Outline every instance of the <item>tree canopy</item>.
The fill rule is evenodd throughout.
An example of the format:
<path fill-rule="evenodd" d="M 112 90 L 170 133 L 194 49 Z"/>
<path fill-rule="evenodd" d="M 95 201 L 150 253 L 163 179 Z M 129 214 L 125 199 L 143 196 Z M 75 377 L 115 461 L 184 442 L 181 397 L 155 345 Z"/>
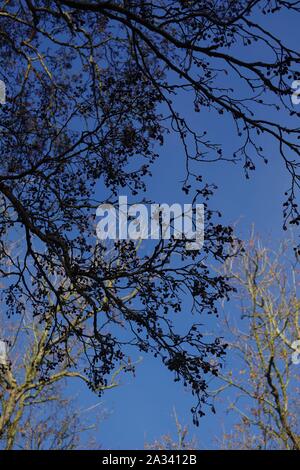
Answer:
<path fill-rule="evenodd" d="M 216 219 L 218 215 L 207 204 L 215 187 L 201 177 L 201 162 L 227 159 L 220 146 L 211 141 L 205 130 L 193 129 L 185 117 L 180 115 L 172 99 L 182 92 L 192 96 L 195 112 L 207 109 L 231 116 L 238 135 L 243 142 L 230 159 L 242 160 L 246 175 L 255 168 L 256 158 L 267 160 L 261 136 L 268 135 L 278 143 L 278 150 L 291 176 L 291 186 L 287 190 L 284 219 L 297 224 L 299 219 L 295 197 L 298 184 L 299 128 L 295 126 L 290 115 L 297 114 L 290 104 L 290 82 L 300 77 L 297 71 L 300 55 L 265 27 L 264 17 L 287 10 L 299 13 L 299 2 L 275 1 L 122 1 L 42 1 L 25 0 L 3 2 L 0 12 L 0 55 L 1 77 L 7 85 L 7 103 L 0 108 L 1 273 L 3 278 L 2 300 L 6 314 L 22 316 L 27 308 L 44 323 L 52 316 L 47 353 L 53 357 L 46 367 L 53 369 L 68 356 L 68 341 L 75 338 L 84 345 L 86 371 L 93 390 L 106 387 L 109 375 L 121 363 L 128 362 L 130 348 L 153 353 L 186 385 L 191 387 L 198 400 L 193 410 L 195 423 L 207 397 L 205 373 L 217 374 L 220 357 L 224 354 L 226 345 L 218 338 L 210 342 L 203 338 L 198 318 L 180 332 L 173 321 L 173 313 L 181 310 L 185 295 L 190 298 L 193 313 L 217 313 L 217 300 L 228 296 L 230 289 L 225 276 L 214 274 L 208 267 L 211 262 L 226 260 L 228 246 L 232 243 L 232 229 L 221 225 Z M 176 132 L 182 143 L 182 150 L 186 163 L 183 190 L 206 202 L 205 245 L 199 253 L 186 250 L 184 240 L 159 241 L 147 256 L 132 242 L 119 240 L 110 247 L 95 238 L 95 210 L 100 203 L 113 202 L 120 191 L 127 190 L 137 197 L 143 197 L 146 176 L 151 174 L 151 164 L 159 157 L 166 132 Z M 283 124 L 264 115 L 272 106 L 287 114 L 290 124 Z M 251 59 L 244 59 L 244 51 L 252 49 Z M 57 348 L 57 334 L 63 339 Z M 70 369 L 77 366 L 70 360 Z"/>

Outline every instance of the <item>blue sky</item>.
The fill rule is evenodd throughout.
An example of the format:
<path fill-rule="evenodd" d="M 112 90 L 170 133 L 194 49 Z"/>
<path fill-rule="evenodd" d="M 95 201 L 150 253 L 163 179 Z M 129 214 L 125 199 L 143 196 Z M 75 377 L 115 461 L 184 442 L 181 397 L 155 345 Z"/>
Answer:
<path fill-rule="evenodd" d="M 99 439 L 103 447 L 112 449 L 143 448 L 144 442 L 151 442 L 165 432 L 174 432 L 174 421 L 172 417 L 173 406 L 182 422 L 190 425 L 191 433 L 195 435 L 204 448 L 214 447 L 214 436 L 219 435 L 224 421 L 231 424 L 224 412 L 213 415 L 207 410 L 207 416 L 201 419 L 199 430 L 193 427 L 190 409 L 193 404 L 193 397 L 179 384 L 174 382 L 171 374 L 157 361 L 148 356 L 144 356 L 142 361 L 137 367 L 136 377 L 126 376 L 121 378 L 121 386 L 105 394 L 101 399 L 103 406 L 110 411 L 110 417 L 100 425 Z M 210 203 L 223 214 L 223 222 L 236 225 L 236 234 L 243 239 L 248 239 L 253 223 L 257 232 L 267 238 L 271 237 L 274 244 L 285 235 L 282 229 L 282 210 L 283 194 L 288 184 L 288 177 L 279 158 L 275 158 L 269 165 L 261 164 L 249 180 L 245 179 L 241 166 L 226 163 L 208 164 L 204 168 L 207 177 L 218 184 L 219 188 Z M 163 150 L 163 157 L 157 165 L 149 191 L 149 197 L 153 197 L 160 202 L 179 202 L 184 200 L 181 189 L 182 172 L 180 170 L 180 150 L 177 142 L 170 138 L 168 144 Z M 81 396 L 89 403 L 96 403 L 97 399 L 85 391 Z M 269 146 L 269 153 L 276 156 L 276 147 Z M 178 161 L 170 166 L 170 158 Z M 211 322 L 213 329 L 216 321 L 212 317 Z M 219 137 L 226 139 L 225 133 Z"/>
<path fill-rule="evenodd" d="M 80 407 L 87 407 L 101 401 L 103 408 L 108 410 L 109 416 L 100 426 L 97 439 L 104 448 L 117 449 L 143 448 L 145 441 L 150 442 L 167 432 L 174 433 L 174 422 L 172 412 L 174 406 L 181 422 L 190 425 L 191 434 L 196 436 L 203 448 L 215 448 L 214 438 L 220 434 L 223 425 L 230 426 L 231 420 L 221 409 L 215 416 L 207 410 L 207 416 L 202 418 L 198 429 L 193 427 L 190 409 L 193 405 L 193 398 L 180 384 L 174 383 L 172 375 L 156 360 L 144 354 L 142 362 L 138 365 L 135 378 L 129 375 L 122 376 L 120 386 L 108 392 L 99 399 L 84 388 L 80 394 Z M 289 180 L 275 146 L 270 143 L 268 153 L 271 157 L 268 166 L 261 161 L 249 180 L 245 179 L 242 167 L 225 162 L 204 165 L 201 170 L 208 180 L 216 183 L 219 188 L 209 204 L 215 208 L 223 213 L 222 223 L 235 225 L 237 235 L 243 239 L 248 239 L 253 223 L 257 233 L 264 237 L 270 238 L 275 245 L 285 234 L 282 230 L 282 209 L 283 195 L 288 186 Z M 157 163 L 146 195 L 158 202 L 187 202 L 188 198 L 183 196 L 181 189 L 183 162 L 181 150 L 175 137 L 170 137 L 162 151 L 160 159 Z M 229 137 L 227 126 L 220 121 L 219 142 L 226 141 Z M 212 330 L 217 319 L 211 318 Z M 200 114 L 196 118 L 201 119 Z"/>
<path fill-rule="evenodd" d="M 168 432 L 174 433 L 173 407 L 176 409 L 179 419 L 190 426 L 191 434 L 197 438 L 201 447 L 213 449 L 216 445 L 214 439 L 221 434 L 223 426 L 230 427 L 232 421 L 222 408 L 217 408 L 217 414 L 213 415 L 207 409 L 207 415 L 201 419 L 200 428 L 193 427 L 190 409 L 194 403 L 191 394 L 178 383 L 174 383 L 172 375 L 156 360 L 144 354 L 142 362 L 137 366 L 136 377 L 129 375 L 122 376 L 120 386 L 108 392 L 100 399 L 83 387 L 78 388 L 78 400 L 80 408 L 85 408 L 101 402 L 101 407 L 109 412 L 108 418 L 101 423 L 96 440 L 106 449 L 141 449 L 146 441 L 150 442 Z M 275 245 L 287 235 L 282 229 L 282 204 L 284 200 L 284 192 L 289 186 L 289 177 L 280 158 L 277 146 L 266 138 L 265 146 L 270 164 L 266 165 L 261 161 L 257 162 L 257 170 L 251 174 L 251 179 L 245 180 L 242 165 L 225 162 L 202 164 L 199 170 L 206 180 L 217 184 L 218 190 L 209 205 L 222 212 L 224 224 L 235 225 L 236 234 L 243 239 L 248 239 L 253 223 L 257 233 Z M 189 202 L 188 197 L 184 196 L 181 190 L 184 168 L 183 152 L 175 135 L 169 135 L 163 148 L 159 148 L 160 156 L 153 169 L 153 176 L 148 182 L 148 189 L 146 196 L 158 202 Z M 221 117 L 209 112 L 195 114 L 190 109 L 185 97 L 179 95 L 177 105 L 190 119 L 191 124 L 199 130 L 209 127 L 212 139 L 229 149 L 238 145 L 235 130 L 226 117 Z M 293 16 L 286 16 L 286 22 L 278 22 L 275 15 L 272 19 L 268 18 L 269 26 L 275 28 L 278 35 L 284 36 L 287 43 L 294 47 L 299 36 L 298 24 Z M 212 332 L 217 321 L 212 317 L 211 322 Z"/>

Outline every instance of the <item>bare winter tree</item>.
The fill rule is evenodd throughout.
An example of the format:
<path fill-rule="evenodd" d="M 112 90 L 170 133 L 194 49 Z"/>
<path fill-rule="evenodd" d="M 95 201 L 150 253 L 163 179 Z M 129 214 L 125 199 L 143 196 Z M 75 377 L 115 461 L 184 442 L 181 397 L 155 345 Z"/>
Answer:
<path fill-rule="evenodd" d="M 78 448 L 84 437 L 87 447 L 95 428 L 101 416 L 96 413 L 91 423 L 86 418 L 86 413 L 79 408 L 75 399 L 67 395 L 65 388 L 67 380 L 71 378 L 89 383 L 88 379 L 85 375 L 81 363 L 82 351 L 77 341 L 64 339 L 58 335 L 51 338 L 52 320 L 51 315 L 41 324 L 40 319 L 25 311 L 22 317 L 18 319 L 19 323 L 7 319 L 2 323 L 1 334 L 1 341 L 3 353 L 0 358 L 0 447 L 6 450 L 20 448 L 33 450 L 52 449 L 71 449 Z M 123 368 L 114 372 L 108 385 L 103 385 L 103 389 L 110 389 L 118 385 L 117 377 Z M 53 344 L 57 356 L 63 356 L 63 360 L 55 361 L 53 355 Z M 48 346 L 51 339 L 52 348 Z"/>
<path fill-rule="evenodd" d="M 243 449 L 300 449 L 299 412 L 300 408 L 299 393 L 299 362 L 297 358 L 297 342 L 300 337 L 299 308 L 299 259 L 293 260 L 292 242 L 285 242 L 276 251 L 266 248 L 259 240 L 251 239 L 242 258 L 227 265 L 227 272 L 235 284 L 242 314 L 242 319 L 231 313 L 227 316 L 225 334 L 230 340 L 230 363 L 220 377 L 223 383 L 216 393 L 228 403 L 231 411 L 239 419 L 231 431 L 224 434 L 222 444 L 224 448 Z"/>
<path fill-rule="evenodd" d="M 175 440 L 170 433 L 165 434 L 158 439 L 151 443 L 145 443 L 145 449 L 154 450 L 194 450 L 200 447 L 199 446 L 196 439 L 189 436 L 189 431 L 188 426 L 182 424 L 179 420 L 175 408 L 173 411 L 174 419 L 176 427 L 176 436 Z"/>
<path fill-rule="evenodd" d="M 21 411 L 21 415 L 17 422 L 12 420 L 5 428 L 1 434 L 0 445 L 2 450 L 59 450 L 98 449 L 101 447 L 99 443 L 99 432 L 102 421 L 107 417 L 101 408 L 96 409 L 86 410 L 74 399 L 70 395 L 66 393 L 66 383 L 61 380 L 44 387 L 29 400 L 27 399 L 24 407 Z M 6 404 L 2 402 L 2 408 Z"/>

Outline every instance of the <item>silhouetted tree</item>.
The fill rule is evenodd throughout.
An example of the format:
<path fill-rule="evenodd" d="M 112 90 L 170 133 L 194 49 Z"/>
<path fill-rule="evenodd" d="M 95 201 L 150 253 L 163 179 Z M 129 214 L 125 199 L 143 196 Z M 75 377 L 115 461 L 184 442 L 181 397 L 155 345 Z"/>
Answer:
<path fill-rule="evenodd" d="M 220 329 L 228 342 L 228 353 L 226 366 L 211 385 L 209 393 L 216 399 L 216 407 L 220 409 L 221 402 L 223 416 L 230 414 L 230 428 L 226 420 L 223 424 L 226 430 L 219 435 L 211 434 L 211 441 L 215 448 L 247 450 L 300 450 L 299 411 L 299 341 L 300 335 L 299 312 L 299 259 L 295 259 L 293 255 L 294 240 L 287 240 L 274 251 L 257 237 L 252 236 L 242 256 L 233 258 L 225 263 L 225 272 L 234 284 L 236 291 L 229 308 L 223 313 Z M 165 449 L 200 448 L 198 443 L 190 439 L 188 429 L 180 424 L 175 413 L 178 441 L 174 440 L 171 434 L 166 434 L 146 447 L 153 449 Z M 219 420 L 222 415 L 218 414 Z"/>
<path fill-rule="evenodd" d="M 216 223 L 213 210 L 206 209 L 205 245 L 199 254 L 186 250 L 184 240 L 158 241 L 151 254 L 144 255 L 132 242 L 117 241 L 109 251 L 107 245 L 95 241 L 94 212 L 100 202 L 113 202 L 120 188 L 127 188 L 136 196 L 145 188 L 145 180 L 167 130 L 178 132 L 187 161 L 183 189 L 187 193 L 194 188 L 200 199 L 207 200 L 215 188 L 202 180 L 197 162 L 223 159 L 221 147 L 211 142 L 203 129 L 197 134 L 172 103 L 172 95 L 192 91 L 195 111 L 206 108 L 231 115 L 244 142 L 232 158 L 244 158 L 245 173 L 254 168 L 254 155 L 263 156 L 260 134 L 268 135 L 278 142 L 280 152 L 292 177 L 292 185 L 288 194 L 286 218 L 298 223 L 297 207 L 294 202 L 299 151 L 297 140 L 298 128 L 260 117 L 257 108 L 269 109 L 269 97 L 281 109 L 290 111 L 288 99 L 290 81 L 299 77 L 295 70 L 300 57 L 264 26 L 263 13 L 299 12 L 298 2 L 272 1 L 206 1 L 110 2 L 26 0 L 3 2 L 0 11 L 0 64 L 4 81 L 7 85 L 7 104 L 0 110 L 1 154 L 0 190 L 1 196 L 1 252 L 4 300 L 6 313 L 22 315 L 26 302 L 42 324 L 52 315 L 51 333 L 65 338 L 66 348 L 70 337 L 75 338 L 85 346 L 89 386 L 96 390 L 106 385 L 106 378 L 119 363 L 124 361 L 131 347 L 158 355 L 175 376 L 191 387 L 198 400 L 194 412 L 195 423 L 207 396 L 204 373 L 218 374 L 218 357 L 223 356 L 225 347 L 218 338 L 210 343 L 204 341 L 197 320 L 183 332 L 173 325 L 171 313 L 181 311 L 184 292 L 191 297 L 193 312 L 216 312 L 216 300 L 226 296 L 230 289 L 223 276 L 213 275 L 207 266 L 208 261 L 225 259 L 227 246 L 232 240 L 232 230 Z M 10 251 L 6 244 L 20 238 L 23 250 L 17 257 Z M 257 55 L 254 60 L 243 60 L 240 52 L 252 44 Z M 50 339 L 48 347 L 53 351 L 52 368 L 64 359 Z M 235 76 L 234 90 L 219 81 L 225 77 L 230 83 Z M 248 86 L 251 95 L 245 100 L 244 85 Z M 62 281 L 57 285 L 54 281 L 58 276 Z"/>

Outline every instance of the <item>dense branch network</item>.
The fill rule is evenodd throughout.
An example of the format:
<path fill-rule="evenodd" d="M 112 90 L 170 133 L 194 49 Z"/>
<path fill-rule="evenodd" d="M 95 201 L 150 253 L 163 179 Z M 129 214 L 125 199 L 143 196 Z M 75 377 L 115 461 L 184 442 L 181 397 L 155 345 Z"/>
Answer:
<path fill-rule="evenodd" d="M 230 291 L 226 277 L 212 273 L 208 265 L 226 259 L 227 247 L 232 243 L 232 230 L 216 222 L 217 214 L 206 205 L 215 187 L 201 181 L 201 162 L 227 159 L 220 146 L 209 139 L 205 129 L 195 130 L 176 108 L 172 98 L 183 92 L 192 97 L 196 113 L 206 109 L 231 116 L 243 143 L 230 160 L 244 159 L 245 172 L 254 169 L 255 155 L 266 159 L 258 135 L 268 135 L 278 143 L 278 149 L 292 178 L 287 198 L 285 219 L 298 223 L 298 211 L 294 200 L 298 183 L 298 127 L 270 120 L 255 110 L 259 107 L 266 112 L 270 107 L 295 114 L 289 103 L 290 81 L 299 77 L 296 71 L 300 56 L 264 27 L 263 13 L 300 12 L 298 2 L 270 1 L 201 2 L 197 1 L 175 1 L 140 2 L 38 1 L 27 0 L 22 2 L 7 1 L 0 8 L 0 62 L 2 77 L 8 87 L 7 102 L 0 112 L 1 269 L 3 280 L 2 299 L 8 314 L 23 314 L 27 303 L 43 324 L 51 314 L 53 338 L 75 338 L 84 345 L 85 365 L 90 387 L 96 390 L 106 385 L 106 377 L 129 355 L 132 348 L 153 353 L 175 374 L 175 379 L 190 385 L 198 400 L 194 411 L 195 422 L 207 397 L 205 373 L 216 374 L 225 346 L 219 338 L 209 343 L 203 336 L 199 322 L 188 313 L 216 313 L 216 302 Z M 164 134 L 175 131 L 181 140 L 186 163 L 183 190 L 187 193 L 195 187 L 198 198 L 206 202 L 205 246 L 199 254 L 185 249 L 185 240 L 160 241 L 146 253 L 133 242 L 119 241 L 109 246 L 95 240 L 95 208 L 102 202 L 113 203 L 120 190 L 129 191 L 135 196 L 140 196 L 146 188 L 145 179 L 164 142 Z M 261 47 L 262 58 L 245 60 L 239 51 L 252 45 Z M 178 326 L 179 311 L 187 311 L 185 321 Z M 10 250 L 12 240 L 18 244 L 17 253 Z"/>

